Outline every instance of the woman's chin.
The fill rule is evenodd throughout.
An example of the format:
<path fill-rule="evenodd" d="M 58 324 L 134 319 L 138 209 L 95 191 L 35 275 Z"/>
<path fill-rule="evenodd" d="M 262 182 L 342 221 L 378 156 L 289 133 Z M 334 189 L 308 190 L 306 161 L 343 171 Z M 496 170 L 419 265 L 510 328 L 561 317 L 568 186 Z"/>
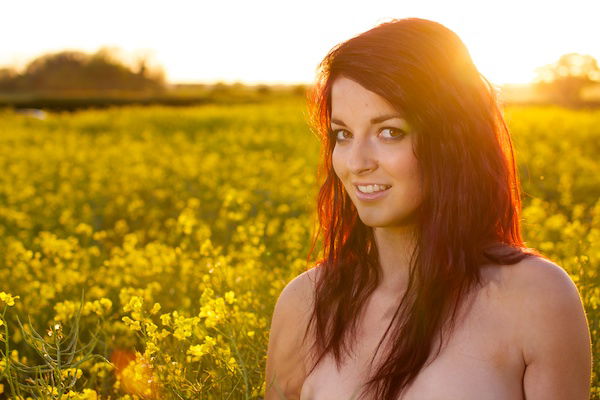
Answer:
<path fill-rule="evenodd" d="M 389 214 L 385 215 L 381 213 L 359 213 L 359 217 L 364 225 L 374 228 L 381 228 L 402 227 L 411 226 L 415 225 L 416 221 L 416 215 L 412 214 L 399 216 L 390 216 Z"/>
<path fill-rule="evenodd" d="M 368 215 L 361 215 L 359 212 L 359 216 L 364 225 L 375 228 L 376 227 L 384 227 L 389 226 L 394 224 L 394 221 L 387 216 L 383 215 L 374 215 L 374 213 L 368 213 Z"/>

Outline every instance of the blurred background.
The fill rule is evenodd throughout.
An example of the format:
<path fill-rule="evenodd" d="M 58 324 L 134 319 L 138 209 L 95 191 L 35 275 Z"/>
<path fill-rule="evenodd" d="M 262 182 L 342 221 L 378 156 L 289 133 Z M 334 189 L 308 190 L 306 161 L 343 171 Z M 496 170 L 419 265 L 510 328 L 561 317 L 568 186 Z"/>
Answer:
<path fill-rule="evenodd" d="M 600 57 L 600 24 L 596 23 L 600 5 L 594 0 L 575 0 L 567 4 L 537 1 L 472 2 L 468 1 L 371 1 L 368 5 L 354 6 L 344 2 L 226 1 L 209 3 L 177 0 L 168 4 L 158 1 L 126 1 L 83 2 L 59 0 L 53 2 L 31 1 L 5 2 L 1 5 L 3 45 L 0 49 L 0 104 L 24 107 L 74 107 L 78 101 L 101 105 L 114 102 L 121 104 L 130 101 L 179 104 L 207 101 L 216 96 L 251 97 L 250 89 L 267 91 L 267 86 L 296 88 L 298 92 L 312 82 L 317 64 L 332 46 L 389 19 L 413 16 L 432 19 L 446 25 L 463 39 L 480 71 L 500 88 L 506 102 L 529 103 L 598 104 L 600 97 L 600 71 L 597 61 Z"/>

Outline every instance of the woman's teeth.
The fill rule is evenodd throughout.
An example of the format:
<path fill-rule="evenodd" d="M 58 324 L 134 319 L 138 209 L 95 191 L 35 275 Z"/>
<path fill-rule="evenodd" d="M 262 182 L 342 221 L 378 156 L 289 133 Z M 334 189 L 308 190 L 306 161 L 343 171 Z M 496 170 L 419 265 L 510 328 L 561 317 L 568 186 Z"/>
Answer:
<path fill-rule="evenodd" d="M 364 193 L 371 193 L 385 190 L 390 188 L 392 186 L 388 185 L 369 185 L 365 186 L 357 186 L 359 190 L 360 191 Z"/>

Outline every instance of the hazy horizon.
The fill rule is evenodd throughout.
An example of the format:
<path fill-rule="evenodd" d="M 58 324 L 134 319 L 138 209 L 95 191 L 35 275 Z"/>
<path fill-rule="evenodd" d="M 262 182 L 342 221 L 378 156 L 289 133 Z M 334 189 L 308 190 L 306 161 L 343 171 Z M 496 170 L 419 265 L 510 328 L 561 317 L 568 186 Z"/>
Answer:
<path fill-rule="evenodd" d="M 38 56 L 67 49 L 93 53 L 103 47 L 118 48 L 122 60 L 130 64 L 141 57 L 147 58 L 152 66 L 163 67 L 167 83 L 189 83 L 304 84 L 311 84 L 318 64 L 328 51 L 338 43 L 393 18 L 420 17 L 440 22 L 458 34 L 465 43 L 478 69 L 496 85 L 529 83 L 535 76 L 535 68 L 556 62 L 561 55 L 576 52 L 600 59 L 600 27 L 594 15 L 600 15 L 600 3 L 589 0 L 574 0 L 566 7 L 545 2 L 508 0 L 501 3 L 474 3 L 466 0 L 451 2 L 430 0 L 407 4 L 396 1 L 371 1 L 367 7 L 352 7 L 340 1 L 283 3 L 270 0 L 252 2 L 226 1 L 206 5 L 178 0 L 166 4 L 151 3 L 134 0 L 123 3 L 112 0 L 96 3 L 59 0 L 51 3 L 38 1 L 11 2 L 3 5 L 4 22 L 0 27 L 0 35 L 14 39 L 4 42 L 0 53 L 0 66 L 21 68 Z"/>

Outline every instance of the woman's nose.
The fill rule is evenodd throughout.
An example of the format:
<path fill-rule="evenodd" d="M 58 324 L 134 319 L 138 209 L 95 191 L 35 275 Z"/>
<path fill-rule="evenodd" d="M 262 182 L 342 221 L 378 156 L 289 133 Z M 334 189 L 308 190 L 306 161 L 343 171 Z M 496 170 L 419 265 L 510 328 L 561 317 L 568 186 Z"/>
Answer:
<path fill-rule="evenodd" d="M 357 175 L 375 169 L 377 165 L 376 153 L 368 141 L 358 141 L 354 143 L 353 142 L 351 150 L 348 155 L 347 163 L 349 171 L 353 174 Z"/>

